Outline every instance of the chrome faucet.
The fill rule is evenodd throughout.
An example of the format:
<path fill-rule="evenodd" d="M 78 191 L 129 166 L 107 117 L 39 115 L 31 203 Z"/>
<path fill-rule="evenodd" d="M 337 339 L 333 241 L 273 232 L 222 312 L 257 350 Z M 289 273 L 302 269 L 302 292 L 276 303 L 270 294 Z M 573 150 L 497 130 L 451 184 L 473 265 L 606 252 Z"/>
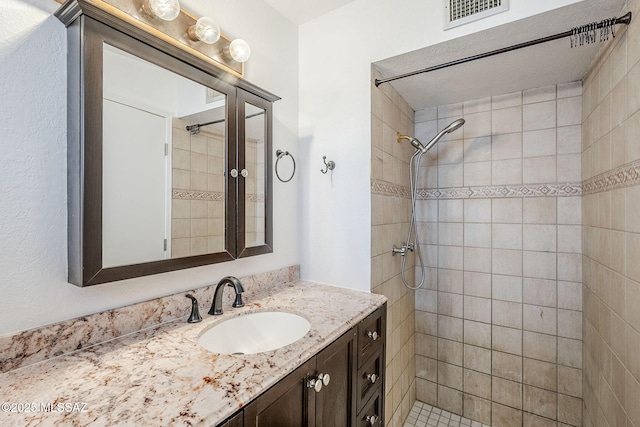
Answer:
<path fill-rule="evenodd" d="M 215 290 L 213 303 L 208 313 L 210 315 L 219 315 L 223 314 L 222 305 L 222 297 L 224 288 L 227 286 L 234 288 L 236 295 L 235 302 L 231 305 L 234 307 L 240 307 L 244 306 L 242 295 L 244 289 L 238 278 L 231 276 L 226 276 L 218 282 Z"/>

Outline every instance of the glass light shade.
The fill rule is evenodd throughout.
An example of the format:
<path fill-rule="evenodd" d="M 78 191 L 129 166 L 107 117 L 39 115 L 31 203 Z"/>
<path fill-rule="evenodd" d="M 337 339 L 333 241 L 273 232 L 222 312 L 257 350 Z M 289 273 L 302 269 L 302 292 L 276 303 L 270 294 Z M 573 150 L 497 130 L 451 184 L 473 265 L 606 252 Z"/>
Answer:
<path fill-rule="evenodd" d="M 230 43 L 229 48 L 229 53 L 232 58 L 236 61 L 242 63 L 246 62 L 250 58 L 251 52 L 249 44 L 245 41 L 241 39 L 235 39 Z"/>
<path fill-rule="evenodd" d="M 144 4 L 147 11 L 153 15 L 163 20 L 170 21 L 175 19 L 179 16 L 180 12 L 180 5 L 179 0 L 146 0 Z"/>
<path fill-rule="evenodd" d="M 205 43 L 210 44 L 214 44 L 219 40 L 220 36 L 220 27 L 216 21 L 209 17 L 202 17 L 197 20 L 196 24 L 192 26 L 188 29 L 188 34 L 192 40 L 199 40 Z"/>

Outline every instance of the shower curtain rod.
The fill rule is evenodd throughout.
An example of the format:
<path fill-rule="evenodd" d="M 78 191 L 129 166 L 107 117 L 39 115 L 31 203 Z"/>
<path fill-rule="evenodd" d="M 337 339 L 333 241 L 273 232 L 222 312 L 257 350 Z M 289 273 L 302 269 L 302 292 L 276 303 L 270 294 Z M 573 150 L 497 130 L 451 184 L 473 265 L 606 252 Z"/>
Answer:
<path fill-rule="evenodd" d="M 383 79 L 375 79 L 375 86 L 377 87 L 381 84 L 408 77 L 441 69 L 504 53 L 566 37 L 577 36 L 584 32 L 591 31 L 619 24 L 624 24 L 629 25 L 633 13 L 629 12 L 621 17 L 585 25 L 586 26 L 576 27 L 571 30 L 561 33 L 495 50 L 471 56 L 457 60 L 433 66 L 419 70 Z"/>
<path fill-rule="evenodd" d="M 209 126 L 209 125 L 222 123 L 226 121 L 226 119 L 219 119 L 221 120 L 217 120 L 204 123 L 200 123 L 186 126 L 186 130 L 196 133 L 199 132 L 199 128 L 205 126 Z M 251 115 L 245 116 L 245 119 L 253 118 L 254 117 L 265 114 L 262 110 L 261 112 L 255 113 Z"/>

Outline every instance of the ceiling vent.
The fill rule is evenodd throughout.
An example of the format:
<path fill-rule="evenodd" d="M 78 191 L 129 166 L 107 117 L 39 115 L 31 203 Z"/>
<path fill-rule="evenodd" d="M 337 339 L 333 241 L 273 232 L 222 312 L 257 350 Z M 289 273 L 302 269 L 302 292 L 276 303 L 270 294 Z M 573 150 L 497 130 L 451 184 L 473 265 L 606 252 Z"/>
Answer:
<path fill-rule="evenodd" d="M 447 29 L 472 22 L 495 14 L 503 12 L 509 9 L 509 0 L 444 0 L 445 5 L 445 29 Z"/>

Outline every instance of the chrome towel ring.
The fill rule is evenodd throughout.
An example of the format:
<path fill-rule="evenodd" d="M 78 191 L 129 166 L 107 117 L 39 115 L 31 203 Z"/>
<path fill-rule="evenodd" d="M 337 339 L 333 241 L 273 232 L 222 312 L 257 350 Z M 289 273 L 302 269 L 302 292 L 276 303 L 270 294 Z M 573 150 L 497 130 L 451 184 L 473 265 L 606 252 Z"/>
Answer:
<path fill-rule="evenodd" d="M 275 172 L 278 179 L 282 182 L 289 182 L 293 177 L 295 175 L 296 165 L 294 157 L 287 151 L 277 150 L 276 152 L 277 160 L 276 158 L 275 168 Z M 293 165 L 293 170 L 290 177 L 287 179 L 282 179 L 279 174 L 278 171 L 278 163 L 280 159 L 284 157 L 284 156 L 288 156 L 291 158 Z"/>

